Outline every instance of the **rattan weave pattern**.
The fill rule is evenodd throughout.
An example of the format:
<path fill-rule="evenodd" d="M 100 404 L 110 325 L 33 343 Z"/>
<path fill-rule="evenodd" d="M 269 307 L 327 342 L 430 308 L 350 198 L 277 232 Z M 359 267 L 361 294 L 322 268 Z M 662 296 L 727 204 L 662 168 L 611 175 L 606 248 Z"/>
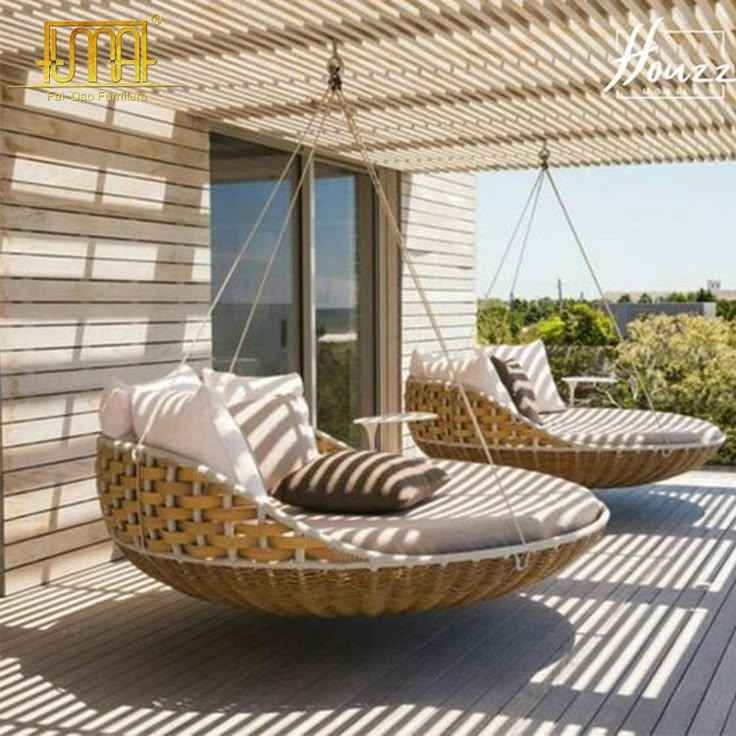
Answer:
<path fill-rule="evenodd" d="M 182 592 L 211 601 L 224 602 L 281 615 L 348 616 L 361 615 L 372 616 L 393 613 L 409 613 L 469 604 L 505 595 L 533 584 L 556 573 L 581 554 L 601 536 L 596 534 L 589 537 L 531 554 L 528 567 L 518 571 L 514 558 L 501 558 L 441 564 L 370 569 L 331 565 L 321 569 L 208 566 L 146 556 L 128 548 L 123 549 L 125 556 L 147 574 Z"/>
<path fill-rule="evenodd" d="M 469 390 L 465 390 L 494 461 L 498 464 L 523 468 L 557 476 L 590 488 L 637 486 L 666 479 L 702 465 L 717 452 L 717 446 L 672 448 L 652 447 L 598 447 L 573 444 L 529 424 L 496 404 L 485 395 Z M 427 381 L 411 378 L 406 381 L 405 406 L 408 411 L 432 412 L 438 415 L 436 420 L 409 424 L 413 440 L 424 453 L 431 457 L 486 463 L 485 454 L 458 390 L 441 381 Z"/>
<path fill-rule="evenodd" d="M 97 478 L 101 509 L 111 535 L 127 558 L 154 578 L 182 592 L 206 600 L 224 602 L 281 615 L 307 615 L 332 616 L 414 612 L 470 603 L 504 595 L 556 573 L 599 538 L 601 530 L 528 553 L 523 567 L 514 556 L 491 557 L 453 562 L 425 560 L 386 566 L 367 566 L 355 557 L 298 532 L 281 521 L 259 517 L 255 504 L 226 483 L 217 483 L 194 467 L 150 454 L 144 449 L 134 459 L 132 445 L 121 445 L 101 436 L 98 442 Z"/>

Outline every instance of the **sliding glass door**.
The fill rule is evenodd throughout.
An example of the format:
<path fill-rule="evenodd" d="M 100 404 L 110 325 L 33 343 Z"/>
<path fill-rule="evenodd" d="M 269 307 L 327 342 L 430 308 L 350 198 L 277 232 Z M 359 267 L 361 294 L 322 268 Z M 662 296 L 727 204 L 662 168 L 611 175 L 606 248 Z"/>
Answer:
<path fill-rule="evenodd" d="M 216 370 L 228 370 L 236 351 L 235 372 L 244 375 L 268 375 L 300 370 L 307 379 L 306 395 L 320 428 L 350 443 L 361 440 L 352 419 L 375 412 L 376 353 L 374 211 L 372 187 L 366 174 L 324 162 L 316 163 L 300 196 L 255 309 L 253 305 L 300 175 L 298 160 L 282 184 L 212 318 L 213 363 Z M 215 134 L 211 135 L 211 214 L 212 294 L 217 293 L 288 160 L 288 153 L 235 138 Z M 239 352 L 242 330 L 250 318 L 251 326 Z"/>
<path fill-rule="evenodd" d="M 318 163 L 315 168 L 314 248 L 317 351 L 316 377 L 317 385 L 317 419 L 321 429 L 345 441 L 356 443 L 360 438 L 352 419 L 375 412 L 375 326 L 374 303 L 375 264 L 372 190 L 367 175 L 325 163 Z"/>
<path fill-rule="evenodd" d="M 230 267 L 272 191 L 288 159 L 285 153 L 238 139 L 212 134 L 211 139 L 211 222 L 212 294 L 217 293 Z M 251 324 L 234 365 L 235 372 L 245 375 L 266 375 L 298 370 L 301 366 L 300 315 L 298 265 L 299 234 L 296 216 L 292 214 L 268 277 L 264 283 L 259 303 L 253 312 Z M 292 171 L 280 185 L 268 211 L 212 317 L 213 363 L 216 370 L 228 370 L 237 347 L 287 211 L 296 183 L 298 171 L 292 166 Z"/>

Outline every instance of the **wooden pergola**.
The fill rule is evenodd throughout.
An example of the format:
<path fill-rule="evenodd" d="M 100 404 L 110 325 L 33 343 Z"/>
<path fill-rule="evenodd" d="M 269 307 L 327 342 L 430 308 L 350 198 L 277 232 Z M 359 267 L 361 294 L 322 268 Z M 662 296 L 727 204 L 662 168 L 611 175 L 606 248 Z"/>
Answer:
<path fill-rule="evenodd" d="M 602 91 L 616 69 L 615 62 L 634 27 L 648 28 L 661 16 L 658 58 L 665 64 L 736 63 L 736 2 L 730 0 L 416 0 L 220 0 L 216 3 L 176 0 L 153 4 L 122 0 L 98 6 L 40 0 L 34 3 L 6 2 L 1 26 L 3 64 L 27 71 L 29 83 L 39 80 L 34 62 L 43 55 L 43 20 L 146 19 L 154 6 L 161 14 L 161 24 L 149 23 L 149 53 L 158 60 L 150 70 L 150 80 L 179 86 L 151 92 L 161 105 L 283 139 L 295 139 L 325 87 L 325 66 L 334 39 L 345 63 L 345 92 L 358 111 L 360 124 L 377 164 L 411 171 L 522 168 L 536 165 L 541 142 L 547 140 L 557 166 L 732 159 L 736 156 L 736 83 L 711 85 L 692 96 L 623 99 L 617 90 Z M 356 156 L 355 145 L 337 114 L 324 133 L 324 145 L 340 155 Z M 649 83 L 638 80 L 625 93 L 643 93 Z M 687 33 L 670 34 L 667 29 L 688 29 Z"/>

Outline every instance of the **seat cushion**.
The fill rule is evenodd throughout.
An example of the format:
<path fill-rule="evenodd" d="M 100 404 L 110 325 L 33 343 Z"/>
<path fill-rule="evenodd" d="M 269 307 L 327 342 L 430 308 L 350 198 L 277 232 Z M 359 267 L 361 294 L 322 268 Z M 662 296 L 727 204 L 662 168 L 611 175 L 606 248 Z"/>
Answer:
<path fill-rule="evenodd" d="M 302 396 L 291 393 L 280 394 L 276 393 L 253 401 L 228 402 L 228 408 L 254 456 L 266 488 L 270 491 L 284 477 L 319 457 L 315 433 L 310 421 L 308 405 Z"/>
<path fill-rule="evenodd" d="M 344 450 L 324 455 L 282 479 L 272 493 L 280 501 L 315 511 L 342 513 L 376 514 L 410 508 L 429 499 L 449 478 L 448 474 L 436 465 L 423 459 L 372 451 Z"/>
<path fill-rule="evenodd" d="M 496 371 L 514 402 L 519 413 L 531 421 L 538 424 L 542 422 L 535 391 L 528 376 L 519 363 L 513 359 L 503 360 L 491 355 L 491 360 Z"/>
<path fill-rule="evenodd" d="M 282 506 L 283 510 L 340 541 L 356 545 L 362 548 L 392 554 L 423 555 L 447 554 L 516 545 L 520 540 L 506 504 L 496 482 L 493 468 L 481 464 L 431 459 L 432 464 L 448 473 L 449 479 L 428 502 L 401 513 L 367 516 L 344 516 L 311 512 L 291 506 Z M 497 472 L 515 511 L 521 529 L 528 542 L 543 540 L 580 529 L 594 522 L 606 508 L 593 494 L 580 486 L 557 478 L 516 468 L 498 467 Z"/>
<path fill-rule="evenodd" d="M 504 360 L 513 359 L 518 361 L 530 379 L 535 392 L 538 406 L 540 412 L 557 412 L 564 411 L 566 406 L 558 391 L 553 378 L 544 343 L 540 340 L 536 340 L 530 343 L 521 345 L 495 345 L 484 348 L 488 356 L 492 355 Z"/>
<path fill-rule="evenodd" d="M 673 445 L 713 445 L 721 443 L 724 439 L 723 433 L 711 423 L 701 419 L 672 413 L 610 408 L 589 408 L 580 407 L 568 409 L 562 413 L 551 415 L 545 418 L 544 429 L 561 438 L 577 444 L 631 447 Z"/>

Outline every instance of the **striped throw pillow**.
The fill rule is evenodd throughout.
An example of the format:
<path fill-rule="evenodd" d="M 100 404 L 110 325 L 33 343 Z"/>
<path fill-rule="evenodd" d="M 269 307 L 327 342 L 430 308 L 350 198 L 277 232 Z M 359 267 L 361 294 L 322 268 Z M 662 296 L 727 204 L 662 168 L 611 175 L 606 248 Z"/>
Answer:
<path fill-rule="evenodd" d="M 492 363 L 498 375 L 511 397 L 519 413 L 530 421 L 540 424 L 542 421 L 535 391 L 527 374 L 518 361 L 511 359 L 503 360 L 491 355 Z"/>
<path fill-rule="evenodd" d="M 429 499 L 438 488 L 450 478 L 446 472 L 429 461 L 374 451 L 344 450 L 323 455 L 283 478 L 271 492 L 281 502 L 320 512 L 347 514 L 377 514 L 407 509 Z"/>

